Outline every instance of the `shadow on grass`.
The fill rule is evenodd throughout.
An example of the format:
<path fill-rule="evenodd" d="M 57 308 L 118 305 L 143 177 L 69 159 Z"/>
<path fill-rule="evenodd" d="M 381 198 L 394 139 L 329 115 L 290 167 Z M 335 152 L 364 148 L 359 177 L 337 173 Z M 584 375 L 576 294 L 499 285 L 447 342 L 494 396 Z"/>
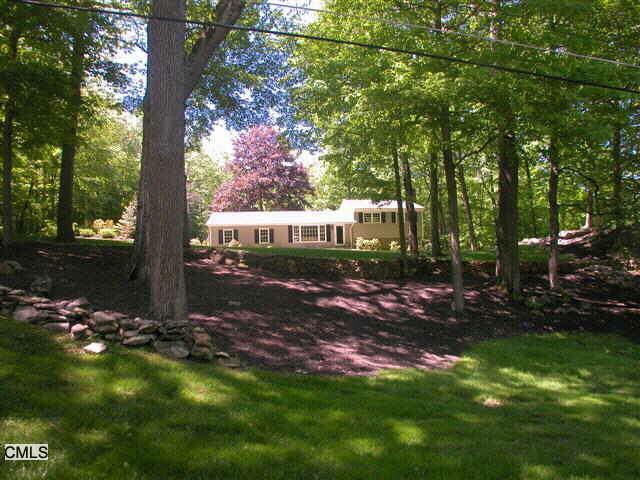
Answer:
<path fill-rule="evenodd" d="M 387 371 L 376 377 L 311 377 L 252 371 L 238 372 L 205 365 L 169 361 L 149 352 L 114 349 L 111 353 L 96 357 L 80 354 L 71 343 L 12 321 L 0 320 L 0 443 L 50 443 L 50 462 L 0 464 L 1 478 L 286 478 L 502 478 L 637 478 L 640 471 L 640 348 L 615 337 L 571 336 L 526 337 L 482 344 L 450 371 L 424 372 L 413 370 Z"/>

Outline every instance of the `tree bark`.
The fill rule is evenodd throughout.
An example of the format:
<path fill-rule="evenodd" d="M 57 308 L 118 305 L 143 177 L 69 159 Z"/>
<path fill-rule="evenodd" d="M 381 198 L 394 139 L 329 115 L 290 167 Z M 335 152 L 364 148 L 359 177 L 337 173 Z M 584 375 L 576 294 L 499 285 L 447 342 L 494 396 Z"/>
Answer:
<path fill-rule="evenodd" d="M 612 149 L 613 165 L 612 173 L 613 193 L 613 207 L 614 219 L 616 227 L 621 227 L 624 223 L 624 216 L 622 200 L 622 176 L 621 153 L 621 126 L 615 125 L 613 133 Z"/>
<path fill-rule="evenodd" d="M 438 160 L 438 155 L 436 149 L 432 148 L 430 156 L 431 156 L 430 164 L 429 168 L 430 172 L 430 197 L 431 235 L 432 257 L 438 257 L 442 256 L 442 250 L 440 242 L 439 198 L 439 187 L 438 168 L 437 164 Z"/>
<path fill-rule="evenodd" d="M 409 226 L 408 233 L 408 237 L 409 249 L 412 256 L 418 256 L 418 244 L 417 213 L 415 209 L 415 191 L 413 186 L 411 170 L 408 157 L 406 154 L 402 154 L 402 165 L 405 193 L 407 214 Z"/>
<path fill-rule="evenodd" d="M 520 294 L 520 277 L 518 239 L 518 159 L 515 143 L 515 134 L 509 127 L 503 127 L 498 140 L 498 157 L 499 179 L 497 233 L 497 243 L 498 251 L 497 260 L 500 283 L 504 286 L 512 299 L 518 298 Z"/>
<path fill-rule="evenodd" d="M 399 233 L 400 250 L 403 272 L 405 275 L 407 271 L 406 242 L 405 231 L 404 210 L 402 194 L 402 187 L 400 169 L 399 165 L 398 152 L 396 148 L 393 148 L 393 153 L 392 151 L 396 199 L 397 205 L 397 217 Z"/>
<path fill-rule="evenodd" d="M 529 199 L 530 209 L 530 219 L 532 230 L 532 236 L 538 238 L 537 220 L 535 207 L 533 186 L 530 168 L 528 156 L 525 156 L 524 164 L 525 168 L 525 172 L 527 177 L 527 191 Z"/>
<path fill-rule="evenodd" d="M 449 106 L 445 105 L 442 110 L 441 119 L 442 144 L 445 175 L 447 187 L 448 208 L 449 214 L 449 236 L 451 255 L 452 281 L 453 287 L 453 297 L 452 308 L 454 312 L 459 313 L 464 310 L 464 294 L 462 261 L 460 249 L 457 189 L 455 175 L 455 163 L 454 165 L 451 143 L 451 132 Z"/>
<path fill-rule="evenodd" d="M 558 253 L 559 228 L 558 207 L 558 201 L 557 197 L 558 191 L 558 184 L 560 168 L 560 161 L 556 135 L 551 136 L 549 148 L 549 166 L 550 164 L 548 197 L 549 207 L 550 252 L 548 263 L 548 270 L 549 284 L 551 289 L 555 289 L 559 288 L 558 264 L 559 251 Z"/>
<path fill-rule="evenodd" d="M 85 32 L 81 31 L 74 36 L 70 83 L 69 111 L 68 124 L 62 148 L 59 189 L 57 211 L 57 229 L 56 242 L 70 242 L 74 241 L 73 220 L 73 193 L 74 167 L 78 141 L 78 125 L 82 99 L 81 89 L 84 75 Z"/>
<path fill-rule="evenodd" d="M 16 103 L 14 87 L 10 82 L 7 89 L 7 98 L 5 106 L 3 129 L 3 145 L 2 149 L 3 155 L 3 252 L 4 256 L 9 256 L 10 247 L 13 240 L 13 199 L 12 195 L 13 169 L 13 151 L 14 123 L 16 112 Z M 15 63 L 18 56 L 18 46 L 20 35 L 18 28 L 12 28 L 9 38 L 9 62 Z"/>
<path fill-rule="evenodd" d="M 184 150 L 185 120 L 184 86 L 185 76 L 185 25 L 181 23 L 150 20 L 148 25 L 147 112 L 148 117 L 146 143 L 143 159 L 146 165 L 143 184 L 145 193 L 144 209 L 146 250 L 145 257 L 149 270 L 151 313 L 154 318 L 163 321 L 187 319 L 186 291 L 184 274 L 183 245 L 185 187 Z M 185 17 L 185 2 L 172 0 L 154 0 L 151 5 L 152 15 L 163 17 Z M 154 249 L 151 256 L 149 246 Z"/>
<path fill-rule="evenodd" d="M 465 211 L 469 236 L 469 244 L 472 251 L 476 253 L 479 249 L 473 218 L 471 204 L 467 189 L 463 166 L 460 164 L 457 170 L 458 178 L 458 183 L 459 181 Z"/>

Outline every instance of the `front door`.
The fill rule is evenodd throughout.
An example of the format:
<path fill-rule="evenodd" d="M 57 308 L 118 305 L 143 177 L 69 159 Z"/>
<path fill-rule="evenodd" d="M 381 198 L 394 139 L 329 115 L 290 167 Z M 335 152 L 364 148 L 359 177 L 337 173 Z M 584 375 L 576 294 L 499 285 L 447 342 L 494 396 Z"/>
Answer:
<path fill-rule="evenodd" d="M 338 224 L 335 228 L 335 233 L 336 233 L 335 237 L 336 245 L 343 245 L 344 243 L 344 226 L 340 225 L 339 227 Z"/>

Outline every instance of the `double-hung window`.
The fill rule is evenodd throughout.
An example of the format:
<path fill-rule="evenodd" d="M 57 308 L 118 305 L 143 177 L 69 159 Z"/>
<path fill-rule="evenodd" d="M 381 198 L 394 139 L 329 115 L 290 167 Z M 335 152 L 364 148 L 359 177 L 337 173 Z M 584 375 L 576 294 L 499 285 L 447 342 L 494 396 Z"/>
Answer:
<path fill-rule="evenodd" d="M 259 231 L 259 243 L 262 244 L 266 244 L 270 243 L 270 239 L 269 230 L 268 228 L 260 228 Z"/>
<path fill-rule="evenodd" d="M 364 213 L 363 216 L 363 223 L 372 223 L 372 214 L 370 213 Z"/>
<path fill-rule="evenodd" d="M 301 233 L 301 242 L 313 242 L 319 240 L 319 229 L 317 225 L 304 225 L 300 227 Z"/>
<path fill-rule="evenodd" d="M 372 213 L 372 222 L 370 223 L 381 223 L 381 213 L 379 212 L 374 212 L 376 213 Z"/>
<path fill-rule="evenodd" d="M 231 229 L 224 229 L 223 232 L 223 243 L 226 244 L 227 244 L 233 240 L 233 230 Z"/>

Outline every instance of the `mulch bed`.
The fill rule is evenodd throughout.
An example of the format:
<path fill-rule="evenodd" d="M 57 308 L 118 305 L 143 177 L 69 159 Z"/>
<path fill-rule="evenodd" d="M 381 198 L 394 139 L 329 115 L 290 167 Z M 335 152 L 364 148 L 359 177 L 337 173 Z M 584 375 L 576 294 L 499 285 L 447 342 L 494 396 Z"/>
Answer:
<path fill-rule="evenodd" d="M 186 262 L 186 270 L 190 318 L 211 328 L 219 348 L 237 355 L 244 363 L 268 369 L 302 373 L 361 375 L 372 374 L 383 368 L 412 367 L 428 369 L 451 366 L 468 347 L 484 340 L 533 332 L 582 331 L 618 333 L 640 341 L 640 298 L 637 291 L 607 285 L 577 274 L 564 275 L 564 285 L 571 297 L 571 310 L 545 315 L 527 308 L 524 303 L 509 303 L 489 276 L 470 276 L 465 279 L 467 312 L 458 318 L 450 314 L 451 290 L 446 278 L 433 277 L 428 279 L 405 281 L 378 281 L 354 279 L 331 280 L 286 277 L 234 266 L 217 265 L 202 252 L 190 254 Z M 122 247 L 71 246 L 30 243 L 16 247 L 15 258 L 27 269 L 22 274 L 0 277 L 1 284 L 19 288 L 27 287 L 36 274 L 48 274 L 54 281 L 52 297 L 58 299 L 86 296 L 96 309 L 107 309 L 144 317 L 147 298 L 141 286 L 127 280 L 127 266 L 130 250 Z M 544 277 L 530 276 L 523 280 L 525 294 L 545 291 Z"/>

